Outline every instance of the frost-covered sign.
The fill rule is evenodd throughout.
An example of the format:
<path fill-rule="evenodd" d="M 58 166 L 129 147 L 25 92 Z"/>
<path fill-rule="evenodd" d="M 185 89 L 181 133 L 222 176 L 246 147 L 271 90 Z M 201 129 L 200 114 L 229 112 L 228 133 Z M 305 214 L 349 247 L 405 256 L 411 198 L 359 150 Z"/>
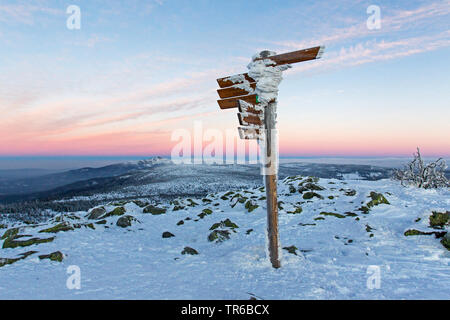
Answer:
<path fill-rule="evenodd" d="M 268 249 L 271 262 L 274 268 L 280 268 L 278 225 L 277 184 L 278 154 L 278 136 L 276 127 L 278 87 L 282 80 L 282 72 L 290 68 L 292 64 L 305 61 L 319 59 L 323 53 L 324 47 L 316 47 L 278 55 L 271 51 L 263 51 L 253 57 L 251 62 L 248 66 L 249 72 L 217 79 L 220 88 L 218 92 L 220 99 L 218 103 L 221 109 L 227 109 L 238 108 L 239 134 L 241 139 L 257 139 L 261 149 L 262 161 L 262 173 L 265 177 L 267 199 L 268 233 Z"/>

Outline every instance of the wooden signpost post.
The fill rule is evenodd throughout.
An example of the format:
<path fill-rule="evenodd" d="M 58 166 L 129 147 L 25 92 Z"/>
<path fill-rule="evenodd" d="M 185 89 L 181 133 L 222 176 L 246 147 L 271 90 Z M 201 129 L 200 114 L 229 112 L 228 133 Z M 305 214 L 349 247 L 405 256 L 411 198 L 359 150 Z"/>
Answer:
<path fill-rule="evenodd" d="M 263 167 L 267 168 L 271 166 L 277 165 L 278 146 L 274 142 L 273 135 L 276 128 L 276 107 L 277 103 L 276 99 L 270 101 L 263 106 L 260 104 L 258 93 L 258 81 L 250 77 L 248 73 L 216 79 L 220 88 L 218 92 L 220 99 L 218 103 L 221 109 L 239 108 L 238 118 L 240 127 L 238 127 L 240 138 L 250 140 L 257 140 L 261 143 L 263 143 L 264 157 Z M 271 170 L 264 170 L 267 200 L 268 237 L 270 261 L 275 269 L 281 267 L 279 256 L 278 213 L 277 190 L 277 174 Z M 315 47 L 307 49 L 276 55 L 266 55 L 267 51 L 261 53 L 258 57 L 253 59 L 253 61 L 264 60 L 270 60 L 267 65 L 274 66 L 279 66 L 312 60 L 319 59 L 323 53 L 324 47 Z"/>

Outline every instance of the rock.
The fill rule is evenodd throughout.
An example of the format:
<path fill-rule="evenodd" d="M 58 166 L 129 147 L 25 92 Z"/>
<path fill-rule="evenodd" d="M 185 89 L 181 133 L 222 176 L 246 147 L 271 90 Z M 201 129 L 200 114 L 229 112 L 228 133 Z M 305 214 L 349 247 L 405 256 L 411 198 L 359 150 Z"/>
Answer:
<path fill-rule="evenodd" d="M 327 216 L 333 216 L 337 218 L 341 218 L 340 219 L 347 217 L 346 216 L 336 213 L 326 212 L 322 212 L 319 214 Z"/>
<path fill-rule="evenodd" d="M 297 255 L 298 248 L 294 246 L 289 246 L 291 247 L 284 247 L 283 249 L 287 251 L 291 254 Z"/>
<path fill-rule="evenodd" d="M 427 235 L 433 235 L 437 238 L 443 238 L 446 234 L 446 232 L 445 231 L 441 232 L 425 232 L 414 229 L 409 229 L 403 234 L 406 236 L 410 236 Z"/>
<path fill-rule="evenodd" d="M 348 216 L 353 217 L 357 217 L 358 215 L 352 212 L 345 212 L 345 215 Z"/>
<path fill-rule="evenodd" d="M 185 254 L 192 255 L 198 255 L 199 253 L 194 249 L 190 247 L 185 247 L 183 251 L 180 253 L 183 255 L 187 255 Z"/>
<path fill-rule="evenodd" d="M 246 232 L 247 236 L 248 235 L 254 231 L 253 229 L 248 229 Z"/>
<path fill-rule="evenodd" d="M 47 238 L 43 239 L 37 238 L 33 238 L 26 240 L 18 241 L 20 240 L 15 240 L 15 237 L 10 237 L 6 238 L 3 244 L 3 249 L 9 248 L 24 247 L 25 247 L 37 244 L 52 242 L 55 238 L 56 237 Z"/>
<path fill-rule="evenodd" d="M 189 202 L 188 206 L 193 207 L 200 205 L 191 199 L 187 199 L 188 203 Z"/>
<path fill-rule="evenodd" d="M 441 243 L 446 249 L 450 251 L 450 232 L 447 232 L 446 234 L 441 241 Z"/>
<path fill-rule="evenodd" d="M 385 198 L 383 194 L 374 192 L 372 192 L 371 191 L 370 196 L 372 200 L 367 204 L 368 209 L 381 204 L 385 204 L 390 205 L 389 201 Z"/>
<path fill-rule="evenodd" d="M 12 264 L 18 261 L 22 260 L 35 253 L 37 253 L 37 251 L 28 251 L 30 252 L 26 252 L 19 255 L 21 257 L 15 258 L 0 258 L 0 267 L 4 267 L 3 266 Z"/>
<path fill-rule="evenodd" d="M 230 239 L 230 232 L 227 230 L 214 230 L 213 233 L 212 231 L 208 237 L 208 241 L 211 242 L 216 241 L 217 243 L 225 241 Z"/>
<path fill-rule="evenodd" d="M 197 216 L 200 217 L 202 220 L 205 216 L 210 215 L 214 212 L 210 209 L 205 209 Z"/>
<path fill-rule="evenodd" d="M 126 211 L 124 207 L 118 207 L 108 213 L 100 217 L 99 219 L 103 219 L 114 216 L 120 216 L 124 215 Z"/>
<path fill-rule="evenodd" d="M 411 230 L 407 230 L 404 234 L 404 236 L 409 236 L 426 235 L 430 235 L 431 233 L 424 232 L 414 229 L 409 229 Z"/>
<path fill-rule="evenodd" d="M 1 238 L 3 240 L 10 237 L 15 237 L 19 232 L 19 228 L 12 228 L 10 229 L 9 229 L 5 232 Z"/>
<path fill-rule="evenodd" d="M 127 215 L 125 216 L 123 216 L 118 219 L 116 225 L 120 227 L 124 228 L 132 226 L 132 222 L 137 221 L 133 216 Z"/>
<path fill-rule="evenodd" d="M 253 211 L 259 207 L 260 206 L 255 203 L 254 203 L 250 200 L 248 200 L 245 205 L 245 207 L 248 211 L 249 213 Z"/>
<path fill-rule="evenodd" d="M 429 218 L 430 227 L 437 229 L 443 229 L 444 227 L 445 226 L 450 224 L 450 211 L 448 211 L 444 213 L 436 212 L 432 212 L 432 214 Z"/>
<path fill-rule="evenodd" d="M 289 211 L 286 213 L 291 214 L 301 214 L 303 211 L 302 207 L 295 207 L 295 210 L 293 211 Z"/>
<path fill-rule="evenodd" d="M 238 226 L 229 219 L 227 219 L 218 223 L 213 224 L 210 229 L 210 230 L 214 230 L 220 228 L 218 227 L 234 229 L 239 228 Z"/>
<path fill-rule="evenodd" d="M 87 216 L 87 219 L 92 220 L 96 220 L 98 219 L 106 213 L 106 211 L 104 207 L 100 207 L 98 208 L 92 209 Z"/>
<path fill-rule="evenodd" d="M 300 193 L 302 193 L 306 191 L 321 191 L 326 189 L 316 184 L 311 182 L 308 182 L 304 184 L 302 183 L 300 184 L 301 186 L 298 191 Z"/>
<path fill-rule="evenodd" d="M 184 225 L 184 221 L 182 220 L 180 220 L 177 224 L 177 226 Z"/>
<path fill-rule="evenodd" d="M 176 236 L 170 232 L 167 231 L 162 234 L 162 238 L 171 238 Z"/>
<path fill-rule="evenodd" d="M 101 220 L 97 222 L 96 223 L 96 224 L 103 225 L 105 225 L 107 222 L 107 220 Z"/>
<path fill-rule="evenodd" d="M 303 199 L 308 200 L 312 199 L 312 198 L 316 197 L 320 199 L 325 199 L 321 195 L 314 192 L 307 192 L 303 195 Z"/>
<path fill-rule="evenodd" d="M 39 259 L 41 260 L 46 259 L 50 259 L 52 261 L 62 262 L 64 256 L 60 251 L 56 251 L 56 252 L 51 253 L 47 255 L 39 255 Z"/>
<path fill-rule="evenodd" d="M 351 197 L 355 196 L 357 192 L 355 191 L 357 190 L 349 189 L 342 189 L 339 191 L 343 191 L 346 196 Z"/>
<path fill-rule="evenodd" d="M 138 207 L 143 208 L 149 205 L 149 203 L 148 202 L 144 202 L 139 200 L 136 200 L 132 202 L 138 206 Z"/>
<path fill-rule="evenodd" d="M 74 230 L 74 227 L 68 223 L 66 222 L 62 222 L 52 227 L 42 230 L 39 231 L 39 233 L 56 233 L 61 232 L 70 231 Z"/>
<path fill-rule="evenodd" d="M 143 211 L 143 213 L 148 214 L 156 215 L 160 215 L 165 214 L 167 210 L 163 208 L 160 208 L 152 205 L 148 205 L 150 206 L 145 207 Z"/>

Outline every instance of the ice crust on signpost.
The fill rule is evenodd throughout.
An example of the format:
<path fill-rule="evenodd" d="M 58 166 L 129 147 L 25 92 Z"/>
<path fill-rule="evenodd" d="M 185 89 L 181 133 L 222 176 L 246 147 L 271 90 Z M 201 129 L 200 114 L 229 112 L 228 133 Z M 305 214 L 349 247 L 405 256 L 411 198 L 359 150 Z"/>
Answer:
<path fill-rule="evenodd" d="M 273 175 L 278 173 L 278 133 L 276 127 L 276 118 L 278 90 L 280 84 L 283 79 L 282 72 L 292 67 L 289 65 L 283 65 L 279 66 L 269 58 L 277 53 L 270 51 L 264 51 L 252 57 L 252 61 L 247 67 L 249 70 L 248 75 L 256 81 L 256 87 L 255 92 L 257 95 L 260 108 L 265 110 L 266 131 L 263 131 L 263 136 L 260 144 L 261 154 L 267 154 L 267 149 L 268 145 L 272 146 L 270 153 L 270 157 L 264 158 L 263 156 L 262 175 Z M 270 139 L 270 144 L 264 141 Z"/>

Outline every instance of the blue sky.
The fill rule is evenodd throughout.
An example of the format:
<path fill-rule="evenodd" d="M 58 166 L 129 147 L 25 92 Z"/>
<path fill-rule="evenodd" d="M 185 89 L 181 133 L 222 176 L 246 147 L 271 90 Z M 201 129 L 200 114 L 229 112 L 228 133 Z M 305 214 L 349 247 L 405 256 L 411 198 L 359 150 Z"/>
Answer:
<path fill-rule="evenodd" d="M 0 155 L 135 155 L 170 154 L 172 132 L 179 128 L 191 129 L 194 121 L 203 121 L 204 126 L 223 130 L 237 127 L 235 111 L 220 111 L 216 103 L 216 78 L 244 72 L 253 54 L 265 49 L 284 52 L 325 44 L 327 49 L 321 60 L 299 64 L 285 74 L 279 97 L 280 154 L 287 156 L 386 156 L 410 155 L 419 145 L 425 155 L 450 155 L 449 99 L 450 1 L 195 1 L 160 0 L 156 1 L 0 1 L 0 109 L 4 119 L 0 134 Z M 81 8 L 81 30 L 68 30 L 66 8 L 74 4 Z M 365 24 L 369 16 L 366 11 L 371 4 L 381 8 L 381 30 L 369 30 Z"/>

